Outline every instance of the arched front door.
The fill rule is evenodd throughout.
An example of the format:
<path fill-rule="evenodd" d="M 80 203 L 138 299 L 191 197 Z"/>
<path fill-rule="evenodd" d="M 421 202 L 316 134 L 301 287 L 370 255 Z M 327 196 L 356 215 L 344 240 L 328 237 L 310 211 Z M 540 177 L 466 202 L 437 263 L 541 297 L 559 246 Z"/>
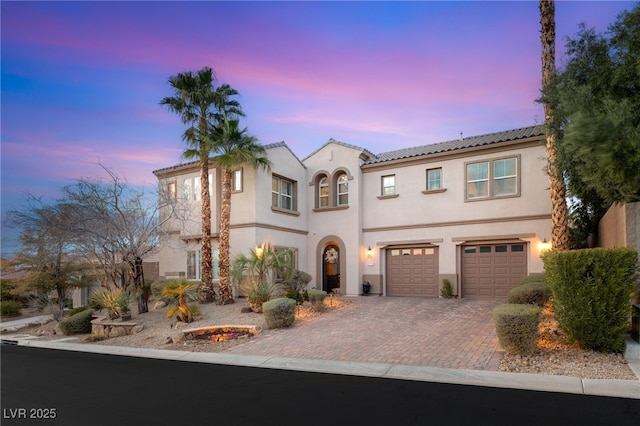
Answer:
<path fill-rule="evenodd" d="M 334 288 L 340 288 L 340 254 L 338 246 L 334 244 L 330 244 L 323 250 L 323 258 L 322 262 L 323 266 L 323 290 L 330 294 Z"/>

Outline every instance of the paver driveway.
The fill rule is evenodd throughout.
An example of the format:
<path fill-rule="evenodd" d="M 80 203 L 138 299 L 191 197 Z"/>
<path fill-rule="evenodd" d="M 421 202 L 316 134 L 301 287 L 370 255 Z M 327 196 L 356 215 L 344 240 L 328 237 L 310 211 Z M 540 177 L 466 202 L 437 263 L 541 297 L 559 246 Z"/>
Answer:
<path fill-rule="evenodd" d="M 429 366 L 445 368 L 472 369 L 496 369 L 494 354 L 500 350 L 492 316 L 492 308 L 506 300 L 498 299 L 448 299 L 405 297 L 347 297 L 353 302 L 338 310 L 325 313 L 315 320 L 265 336 L 254 338 L 244 344 L 229 349 L 226 353 L 235 354 L 364 362 Z"/>

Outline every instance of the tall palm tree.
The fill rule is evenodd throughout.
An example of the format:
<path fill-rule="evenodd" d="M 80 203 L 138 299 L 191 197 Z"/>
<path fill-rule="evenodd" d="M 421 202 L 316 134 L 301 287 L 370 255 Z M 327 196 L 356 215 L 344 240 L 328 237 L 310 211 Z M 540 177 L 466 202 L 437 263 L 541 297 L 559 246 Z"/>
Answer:
<path fill-rule="evenodd" d="M 194 74 L 190 72 L 179 73 L 167 79 L 174 92 L 174 96 L 163 98 L 159 104 L 168 106 L 169 110 L 179 115 L 183 123 L 189 125 L 182 136 L 183 141 L 187 144 L 188 148 L 182 153 L 185 159 L 199 159 L 200 167 L 202 214 L 202 235 L 201 244 L 202 266 L 202 284 L 200 288 L 199 298 L 201 303 L 209 303 L 214 301 L 216 297 L 212 280 L 211 219 L 211 211 L 209 181 L 209 158 L 212 148 L 212 140 L 209 133 L 211 128 L 219 122 L 229 117 L 243 115 L 242 111 L 238 102 L 230 98 L 238 93 L 227 84 L 214 88 L 216 77 L 214 72 L 210 67 L 206 67 Z"/>
<path fill-rule="evenodd" d="M 561 169 L 557 168 L 557 139 L 558 131 L 554 116 L 554 104 L 547 96 L 543 96 L 543 104 L 545 120 L 548 163 L 547 169 L 549 177 L 550 191 L 552 206 L 552 247 L 557 250 L 568 250 L 569 244 L 568 208 L 566 202 L 566 188 Z M 555 74 L 555 5 L 553 0 L 541 0 L 539 5 L 540 13 L 542 53 L 542 85 L 543 93 L 547 91 L 553 81 Z"/>
<path fill-rule="evenodd" d="M 213 147 L 212 152 L 216 155 L 215 160 L 217 166 L 221 169 L 222 177 L 220 228 L 219 253 L 219 282 L 220 304 L 234 303 L 229 281 L 230 271 L 230 246 L 229 242 L 231 207 L 232 177 L 232 170 L 243 164 L 247 164 L 254 169 L 261 168 L 268 171 L 271 167 L 271 163 L 267 156 L 264 146 L 258 144 L 256 138 L 247 134 L 247 128 L 239 129 L 239 119 L 225 119 L 212 129 Z"/>

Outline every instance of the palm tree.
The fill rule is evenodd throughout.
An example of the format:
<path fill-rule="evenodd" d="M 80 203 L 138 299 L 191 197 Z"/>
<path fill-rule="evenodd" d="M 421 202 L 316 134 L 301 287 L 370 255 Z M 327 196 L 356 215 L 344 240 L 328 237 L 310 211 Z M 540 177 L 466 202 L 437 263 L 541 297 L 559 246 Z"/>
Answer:
<path fill-rule="evenodd" d="M 190 125 L 181 137 L 188 147 L 183 154 L 184 159 L 199 159 L 200 167 L 202 214 L 202 237 L 201 244 L 202 266 L 202 284 L 200 288 L 199 298 L 201 303 L 209 303 L 214 301 L 216 297 L 212 280 L 211 219 L 211 211 L 209 181 L 209 158 L 212 147 L 212 140 L 209 133 L 210 129 L 219 122 L 233 116 L 243 115 L 239 102 L 230 98 L 239 93 L 226 84 L 214 89 L 213 85 L 216 80 L 214 71 L 210 67 L 206 67 L 194 74 L 190 72 L 179 73 L 169 78 L 168 82 L 174 90 L 174 96 L 163 98 L 159 104 L 168 106 L 169 110 L 178 114 L 184 124 Z"/>
<path fill-rule="evenodd" d="M 567 250 L 569 245 L 568 208 L 566 202 L 566 188 L 561 169 L 557 168 L 557 139 L 558 131 L 554 116 L 554 104 L 547 97 L 543 96 L 543 104 L 547 137 L 546 142 L 548 161 L 547 171 L 549 176 L 550 191 L 552 206 L 552 247 L 557 250 Z M 547 91 L 553 81 L 555 74 L 555 5 L 553 0 L 541 0 L 539 5 L 541 21 L 542 65 L 542 83 L 543 93 Z"/>
<path fill-rule="evenodd" d="M 213 145 L 212 153 L 217 154 L 215 158 L 216 165 L 221 168 L 222 174 L 221 207 L 220 224 L 219 257 L 219 282 L 220 304 L 234 303 L 229 281 L 230 271 L 230 243 L 229 239 L 230 227 L 232 180 L 232 169 L 244 164 L 248 164 L 254 169 L 261 168 L 268 171 L 271 167 L 271 163 L 267 156 L 264 146 L 258 144 L 256 138 L 247 134 L 247 128 L 239 129 L 239 119 L 225 119 L 212 129 Z"/>

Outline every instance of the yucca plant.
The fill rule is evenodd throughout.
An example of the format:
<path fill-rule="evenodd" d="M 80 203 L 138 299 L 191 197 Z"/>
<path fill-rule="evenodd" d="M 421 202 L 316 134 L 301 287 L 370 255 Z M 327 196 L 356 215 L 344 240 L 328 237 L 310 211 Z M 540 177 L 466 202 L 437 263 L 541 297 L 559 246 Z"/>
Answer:
<path fill-rule="evenodd" d="M 124 312 L 129 312 L 130 294 L 124 290 L 120 289 L 113 290 L 107 290 L 97 293 L 91 298 L 90 305 L 91 307 L 99 309 L 106 309 L 110 318 L 113 319 L 120 318 Z"/>
<path fill-rule="evenodd" d="M 191 299 L 193 300 L 197 298 L 197 291 L 199 287 L 198 283 L 187 281 L 186 279 L 169 281 L 162 290 L 162 295 L 178 304 L 175 306 L 171 306 L 167 312 L 167 318 L 172 318 L 175 316 L 178 321 L 189 323 L 193 321 L 193 318 L 200 315 L 200 309 L 195 305 L 187 305 L 187 299 Z"/>

